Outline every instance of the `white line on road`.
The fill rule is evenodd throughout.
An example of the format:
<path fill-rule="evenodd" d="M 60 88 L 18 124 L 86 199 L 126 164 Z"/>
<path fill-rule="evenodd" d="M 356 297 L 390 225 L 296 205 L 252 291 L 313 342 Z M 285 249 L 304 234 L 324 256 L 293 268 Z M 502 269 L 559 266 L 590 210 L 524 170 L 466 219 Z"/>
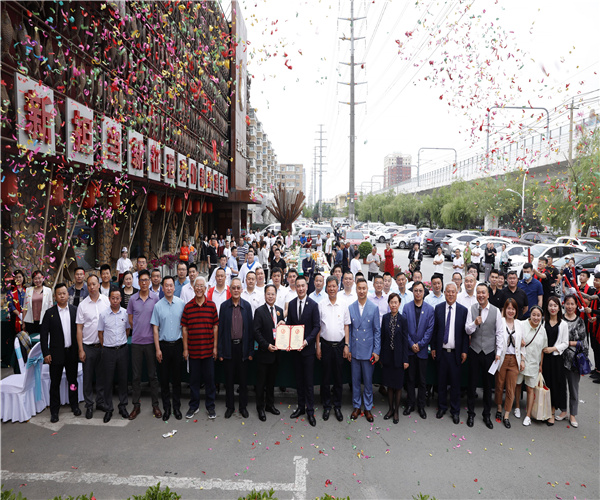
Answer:
<path fill-rule="evenodd" d="M 130 421 L 126 419 L 122 419 L 121 417 L 111 419 L 108 423 L 104 423 L 102 418 L 96 418 L 88 419 L 81 417 L 76 417 L 70 413 L 60 417 L 59 422 L 55 423 L 51 423 L 48 419 L 40 417 L 35 417 L 29 420 L 29 423 L 57 432 L 66 424 L 74 425 L 95 426 L 118 427 L 124 427 L 128 425 Z"/>
<path fill-rule="evenodd" d="M 150 487 L 160 482 L 162 486 L 167 486 L 175 491 L 185 489 L 237 491 L 267 490 L 272 489 L 278 492 L 288 491 L 293 493 L 294 500 L 304 500 L 306 496 L 307 484 L 306 477 L 308 473 L 307 468 L 308 459 L 300 456 L 295 456 L 295 481 L 290 483 L 256 482 L 249 480 L 234 481 L 215 478 L 203 480 L 199 478 L 187 477 L 174 477 L 145 475 L 119 476 L 117 474 L 74 472 L 35 473 L 28 472 L 22 473 L 0 470 L 3 481 L 9 480 L 28 481 L 48 481 L 64 483 L 83 483 L 88 484 L 99 483 L 117 486 Z"/>

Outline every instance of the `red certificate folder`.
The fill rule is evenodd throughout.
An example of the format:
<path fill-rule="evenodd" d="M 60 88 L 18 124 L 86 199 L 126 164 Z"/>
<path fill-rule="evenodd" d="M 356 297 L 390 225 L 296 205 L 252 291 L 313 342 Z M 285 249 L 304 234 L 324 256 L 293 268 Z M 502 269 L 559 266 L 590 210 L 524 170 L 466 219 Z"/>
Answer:
<path fill-rule="evenodd" d="M 304 342 L 304 325 L 281 325 L 277 327 L 276 332 L 275 345 L 280 350 L 300 350 Z"/>

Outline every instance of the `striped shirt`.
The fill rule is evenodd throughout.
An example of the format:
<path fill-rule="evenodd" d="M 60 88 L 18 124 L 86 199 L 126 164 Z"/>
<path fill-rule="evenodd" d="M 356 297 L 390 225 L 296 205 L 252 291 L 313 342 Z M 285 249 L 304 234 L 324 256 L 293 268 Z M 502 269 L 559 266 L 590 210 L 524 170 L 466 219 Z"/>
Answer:
<path fill-rule="evenodd" d="M 212 356 L 214 347 L 214 326 L 217 325 L 219 320 L 215 303 L 206 299 L 200 307 L 195 300 L 189 302 L 185 305 L 181 319 L 181 325 L 188 328 L 188 336 L 187 340 L 189 356 L 192 359 L 204 359 Z"/>

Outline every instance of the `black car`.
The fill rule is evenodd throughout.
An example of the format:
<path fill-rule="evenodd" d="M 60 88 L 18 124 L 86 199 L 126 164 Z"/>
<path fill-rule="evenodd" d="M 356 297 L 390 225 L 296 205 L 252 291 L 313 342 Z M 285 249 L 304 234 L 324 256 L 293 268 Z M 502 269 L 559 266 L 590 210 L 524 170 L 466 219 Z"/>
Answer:
<path fill-rule="evenodd" d="M 556 239 L 554 236 L 548 233 L 532 232 L 527 232 L 522 235 L 518 243 L 533 245 L 539 243 L 554 243 Z"/>
<path fill-rule="evenodd" d="M 566 265 L 571 258 L 575 259 L 575 264 L 578 271 L 586 270 L 592 274 L 596 266 L 600 264 L 600 252 L 577 252 L 562 257 L 553 261 L 553 265 L 560 270 Z M 593 282 L 593 275 L 592 280 Z"/>
<path fill-rule="evenodd" d="M 425 244 L 424 253 L 427 255 L 434 256 L 436 253 L 436 248 L 440 246 L 443 239 L 448 235 L 458 233 L 459 231 L 448 229 L 438 229 L 427 235 L 425 240 Z"/>

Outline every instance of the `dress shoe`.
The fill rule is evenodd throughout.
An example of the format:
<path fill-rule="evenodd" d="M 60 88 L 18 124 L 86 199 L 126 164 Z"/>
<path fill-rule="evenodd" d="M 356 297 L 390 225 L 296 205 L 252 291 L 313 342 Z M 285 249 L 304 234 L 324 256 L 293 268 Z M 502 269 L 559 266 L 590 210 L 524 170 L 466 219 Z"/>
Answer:
<path fill-rule="evenodd" d="M 119 409 L 119 413 L 124 419 L 128 419 L 130 415 L 126 408 L 121 408 L 123 409 Z"/>
<path fill-rule="evenodd" d="M 446 412 L 446 410 L 444 410 L 438 409 L 438 410 L 436 414 L 436 418 L 439 419 L 443 418 Z"/>
<path fill-rule="evenodd" d="M 594 379 L 600 378 L 600 372 L 596 371 L 594 371 L 590 374 L 590 378 L 596 378 Z"/>
<path fill-rule="evenodd" d="M 258 416 L 260 421 L 266 421 L 266 416 L 265 411 L 261 408 L 257 408 L 257 410 Z"/>
<path fill-rule="evenodd" d="M 598 378 L 597 378 L 593 380 L 593 383 L 598 384 L 600 384 L 600 379 Z"/>
<path fill-rule="evenodd" d="M 493 424 L 489 416 L 485 417 L 484 416 L 483 420 L 488 429 L 493 429 Z"/>
<path fill-rule="evenodd" d="M 270 413 L 274 415 L 280 415 L 280 411 L 276 408 L 273 406 L 266 406 L 265 409 L 265 411 Z"/>
<path fill-rule="evenodd" d="M 138 403 L 137 405 L 134 405 L 134 407 L 132 411 L 129 416 L 129 418 L 130 420 L 134 420 L 140 413 L 141 409 L 141 407 Z"/>
<path fill-rule="evenodd" d="M 58 414 L 52 414 L 51 417 L 50 421 L 51 423 L 55 423 L 59 421 L 59 417 Z"/>
<path fill-rule="evenodd" d="M 335 415 L 337 420 L 341 422 L 344 418 L 340 408 L 335 408 L 334 411 Z"/>
<path fill-rule="evenodd" d="M 295 419 L 299 417 L 300 416 L 305 414 L 305 409 L 303 408 L 298 407 L 290 416 L 291 419 Z"/>
<path fill-rule="evenodd" d="M 229 408 L 228 407 L 224 415 L 225 420 L 226 419 L 229 419 L 232 415 L 234 411 L 233 409 Z"/>
<path fill-rule="evenodd" d="M 93 409 L 90 407 L 86 409 L 86 419 L 92 419 L 93 417 Z"/>
<path fill-rule="evenodd" d="M 81 416 L 82 412 L 78 405 L 77 407 L 72 408 L 72 412 L 74 416 Z"/>
<path fill-rule="evenodd" d="M 418 409 L 418 412 L 420 416 L 422 419 L 426 419 L 427 417 L 427 415 L 425 409 L 422 407 Z"/>
<path fill-rule="evenodd" d="M 166 408 L 162 415 L 162 420 L 166 422 L 168 421 L 171 415 L 171 410 Z"/>
<path fill-rule="evenodd" d="M 408 406 L 404 409 L 403 414 L 405 416 L 406 416 L 410 415 L 413 410 L 414 412 L 414 407 L 412 406 Z"/>
<path fill-rule="evenodd" d="M 310 425 L 314 427 L 316 426 L 316 420 L 314 416 L 314 414 L 310 413 L 307 415 L 307 419 Z"/>
<path fill-rule="evenodd" d="M 248 418 L 249 416 L 249 414 L 246 408 L 242 408 L 238 410 L 240 414 L 243 418 Z"/>
<path fill-rule="evenodd" d="M 571 427 L 576 428 L 578 428 L 578 422 L 575 420 L 570 420 L 570 423 Z"/>
<path fill-rule="evenodd" d="M 399 417 L 398 412 L 396 412 L 394 413 L 393 422 L 394 424 L 398 424 L 399 422 Z"/>
<path fill-rule="evenodd" d="M 173 411 L 173 413 L 174 417 L 178 420 L 181 420 L 183 416 L 179 408 L 175 408 Z"/>
<path fill-rule="evenodd" d="M 394 413 L 393 409 L 389 409 L 387 413 L 385 414 L 383 418 L 384 420 L 388 420 L 392 417 Z"/>
<path fill-rule="evenodd" d="M 554 417 L 556 421 L 561 421 L 567 418 L 568 414 L 566 413 L 565 412 L 564 416 L 560 414 Z"/>
<path fill-rule="evenodd" d="M 370 410 L 365 410 L 364 415 L 365 413 L 365 417 L 369 423 L 374 421 L 374 418 Z"/>
<path fill-rule="evenodd" d="M 456 414 L 452 416 L 453 423 L 457 425 L 460 423 L 460 416 L 457 414 Z"/>
<path fill-rule="evenodd" d="M 467 426 L 469 427 L 473 427 L 474 425 L 474 417 L 473 415 L 469 415 L 467 419 Z"/>
<path fill-rule="evenodd" d="M 322 417 L 324 421 L 327 421 L 329 419 L 330 413 L 330 409 L 325 409 L 324 408 Z"/>
<path fill-rule="evenodd" d="M 555 422 L 551 422 L 550 420 L 546 420 L 546 425 L 549 426 L 553 426 Z"/>
<path fill-rule="evenodd" d="M 350 418 L 353 420 L 357 420 L 358 416 L 359 417 L 361 412 L 360 408 L 354 408 L 353 412 L 351 414 Z"/>
<path fill-rule="evenodd" d="M 158 406 L 153 406 L 152 408 L 154 416 L 159 419 L 162 417 L 162 413 L 159 408 Z"/>
<path fill-rule="evenodd" d="M 104 423 L 108 423 L 111 420 L 113 412 L 111 411 L 107 411 L 105 414 L 103 419 Z"/>
<path fill-rule="evenodd" d="M 504 418 L 503 420 L 504 426 L 508 429 L 512 428 L 511 427 L 511 426 L 510 422 L 508 418 Z"/>

